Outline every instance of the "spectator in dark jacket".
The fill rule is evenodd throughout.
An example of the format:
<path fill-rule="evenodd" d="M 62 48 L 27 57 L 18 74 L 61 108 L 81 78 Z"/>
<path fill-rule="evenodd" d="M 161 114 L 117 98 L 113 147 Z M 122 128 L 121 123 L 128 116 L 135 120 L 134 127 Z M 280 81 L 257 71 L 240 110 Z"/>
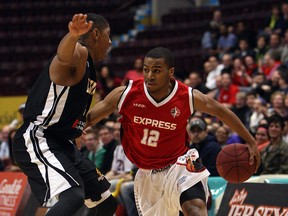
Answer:
<path fill-rule="evenodd" d="M 189 125 L 189 133 L 191 144 L 190 143 L 190 148 L 196 148 L 198 151 L 200 160 L 210 173 L 210 176 L 219 176 L 216 166 L 216 160 L 217 156 L 221 149 L 221 147 L 217 141 L 214 135 L 208 133 L 207 129 L 207 125 L 205 121 L 202 119 L 198 117 L 193 117 L 190 122 Z"/>

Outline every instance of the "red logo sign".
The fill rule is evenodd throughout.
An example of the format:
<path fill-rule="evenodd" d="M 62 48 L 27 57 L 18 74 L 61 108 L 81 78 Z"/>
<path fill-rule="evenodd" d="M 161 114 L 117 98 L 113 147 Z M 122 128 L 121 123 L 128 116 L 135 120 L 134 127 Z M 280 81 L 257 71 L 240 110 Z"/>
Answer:
<path fill-rule="evenodd" d="M 19 206 L 26 187 L 27 185 L 27 180 L 26 176 L 22 173 L 2 172 L 0 172 L 0 216 L 11 216 L 16 215 Z"/>

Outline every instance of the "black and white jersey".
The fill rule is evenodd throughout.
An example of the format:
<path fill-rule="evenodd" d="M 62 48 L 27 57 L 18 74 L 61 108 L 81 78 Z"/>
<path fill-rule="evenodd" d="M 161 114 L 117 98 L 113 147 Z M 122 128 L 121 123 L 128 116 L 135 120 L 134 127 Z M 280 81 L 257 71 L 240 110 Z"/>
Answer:
<path fill-rule="evenodd" d="M 91 104 L 92 98 L 96 90 L 96 76 L 92 59 L 89 55 L 87 62 L 86 71 L 81 81 L 77 84 L 73 86 L 64 86 L 58 85 L 52 82 L 49 75 L 49 69 L 51 62 L 46 66 L 33 87 L 29 95 L 25 106 L 24 117 L 24 122 L 31 122 L 40 127 L 45 131 L 45 133 L 61 139 L 73 139 L 80 136 L 85 125 L 86 119 L 86 115 Z"/>

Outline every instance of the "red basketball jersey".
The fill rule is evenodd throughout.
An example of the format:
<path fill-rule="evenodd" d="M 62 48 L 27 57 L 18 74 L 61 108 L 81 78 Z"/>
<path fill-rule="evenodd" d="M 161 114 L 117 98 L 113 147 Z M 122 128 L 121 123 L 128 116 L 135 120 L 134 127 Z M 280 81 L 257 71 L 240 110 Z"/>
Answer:
<path fill-rule="evenodd" d="M 186 153 L 187 149 L 187 143 L 188 137 L 186 129 L 188 119 L 193 112 L 193 106 L 192 89 L 180 82 L 176 81 L 173 89 L 167 98 L 160 102 L 156 102 L 149 94 L 143 79 L 132 81 L 130 80 L 128 85 L 121 97 L 118 104 L 118 108 L 121 115 L 120 121 L 122 125 L 122 144 L 125 152 L 130 161 L 140 168 L 147 169 L 157 169 L 176 162 L 178 157 Z"/>

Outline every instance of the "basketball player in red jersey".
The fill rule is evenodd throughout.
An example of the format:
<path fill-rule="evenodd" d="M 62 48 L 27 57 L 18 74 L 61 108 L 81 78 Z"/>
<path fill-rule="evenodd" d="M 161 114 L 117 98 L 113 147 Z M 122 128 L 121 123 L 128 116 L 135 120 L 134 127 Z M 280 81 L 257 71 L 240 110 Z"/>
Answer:
<path fill-rule="evenodd" d="M 188 119 L 195 110 L 201 111 L 217 117 L 240 135 L 249 145 L 250 163 L 256 163 L 256 169 L 260 163 L 259 154 L 254 139 L 241 122 L 232 112 L 221 104 L 207 96 L 181 83 L 173 78 L 174 70 L 174 57 L 171 51 L 162 47 L 151 49 L 145 56 L 143 70 L 144 79 L 130 81 L 127 87 L 119 87 L 113 90 L 106 98 L 95 105 L 87 114 L 87 124 L 91 125 L 98 122 L 110 114 L 117 108 L 122 116 L 120 120 L 122 124 L 122 145 L 127 156 L 139 169 L 135 178 L 135 197 L 139 215 L 152 216 L 177 216 L 181 210 L 185 216 L 196 215 L 207 216 L 206 202 L 208 194 L 207 183 L 209 172 L 203 167 L 195 162 L 199 155 L 195 149 L 188 150 L 186 128 Z"/>

